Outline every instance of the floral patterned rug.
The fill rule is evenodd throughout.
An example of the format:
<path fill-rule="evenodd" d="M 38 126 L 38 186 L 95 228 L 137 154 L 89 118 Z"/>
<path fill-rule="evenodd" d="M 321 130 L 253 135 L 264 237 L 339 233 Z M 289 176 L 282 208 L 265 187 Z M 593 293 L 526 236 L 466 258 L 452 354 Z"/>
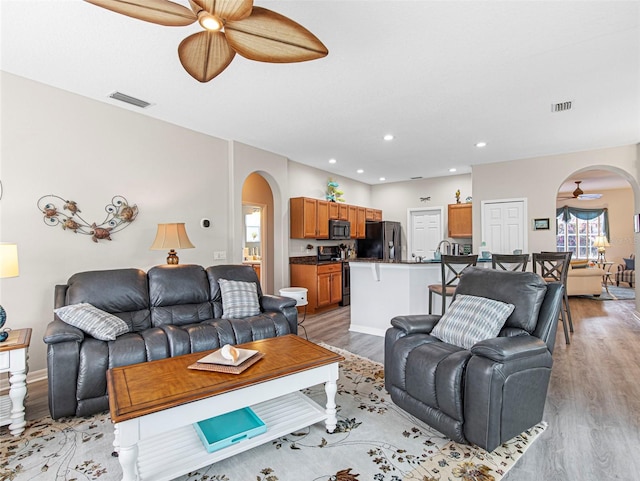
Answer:
<path fill-rule="evenodd" d="M 489 453 L 479 448 L 456 444 L 395 406 L 384 389 L 382 365 L 332 347 L 347 359 L 341 366 L 337 398 L 339 423 L 335 432 L 329 435 L 321 424 L 314 425 L 238 455 L 180 477 L 179 481 L 447 481 L 499 481 L 547 426 L 544 422 Z M 113 430 L 107 413 L 86 418 L 67 418 L 57 421 L 47 418 L 30 422 L 22 436 L 10 436 L 6 427 L 0 428 L 0 481 L 52 480 L 77 481 L 92 480 L 111 481 L 120 479 L 121 472 L 117 457 L 112 457 Z M 305 392 L 322 404 L 324 397 L 324 386 L 316 386 Z"/>

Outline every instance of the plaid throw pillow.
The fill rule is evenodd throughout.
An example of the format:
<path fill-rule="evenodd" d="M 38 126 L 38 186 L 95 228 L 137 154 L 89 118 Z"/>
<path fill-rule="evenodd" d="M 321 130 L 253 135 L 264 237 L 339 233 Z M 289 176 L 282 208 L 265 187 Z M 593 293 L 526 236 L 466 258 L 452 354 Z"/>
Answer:
<path fill-rule="evenodd" d="M 82 303 L 65 306 L 54 310 L 54 311 L 62 321 L 80 329 L 96 339 L 107 341 L 115 340 L 117 336 L 121 335 L 128 332 L 128 326 L 125 321 L 116 316 L 101 310 L 88 303 Z"/>
<path fill-rule="evenodd" d="M 222 319 L 242 318 L 253 316 L 260 314 L 260 308 L 256 285 L 252 282 L 236 281 L 222 279 L 218 280 L 221 290 L 223 309 Z"/>
<path fill-rule="evenodd" d="M 432 330 L 431 335 L 445 342 L 468 350 L 479 341 L 497 337 L 502 327 L 514 309 L 514 305 L 486 298 L 466 295 L 458 295 L 447 311 Z"/>

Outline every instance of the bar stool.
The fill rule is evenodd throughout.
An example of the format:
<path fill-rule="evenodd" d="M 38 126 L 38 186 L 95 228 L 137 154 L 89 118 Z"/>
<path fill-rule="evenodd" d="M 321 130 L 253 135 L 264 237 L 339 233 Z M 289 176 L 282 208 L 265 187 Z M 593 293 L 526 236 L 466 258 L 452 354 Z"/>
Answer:
<path fill-rule="evenodd" d="M 558 282 L 562 283 L 564 289 L 563 296 L 563 309 L 561 309 L 561 317 L 566 343 L 570 345 L 569 332 L 574 332 L 571 315 L 567 290 L 567 278 L 572 252 L 552 252 L 532 253 L 533 272 L 540 274 L 543 279 L 547 282 Z M 568 320 L 569 331 L 567 327 L 567 320 Z"/>
<path fill-rule="evenodd" d="M 303 315 L 303 319 L 298 322 L 298 327 L 301 327 L 303 329 L 305 338 L 308 340 L 307 330 L 303 324 L 306 319 L 308 301 L 307 297 L 308 289 L 301 287 L 289 287 L 287 288 L 282 288 L 279 290 L 279 294 L 284 297 L 292 298 L 296 300 L 296 307 L 304 307 Z"/>
<path fill-rule="evenodd" d="M 429 298 L 429 314 L 432 314 L 433 293 L 442 297 L 442 314 L 445 313 L 447 297 L 452 297 L 462 272 L 468 267 L 477 265 L 478 255 L 464 255 L 460 256 L 446 255 L 441 255 L 441 284 L 433 284 L 428 286 Z"/>
<path fill-rule="evenodd" d="M 520 271 L 525 271 L 529 260 L 529 254 L 492 254 L 492 268 L 494 269 L 499 268 L 503 270 Z"/>

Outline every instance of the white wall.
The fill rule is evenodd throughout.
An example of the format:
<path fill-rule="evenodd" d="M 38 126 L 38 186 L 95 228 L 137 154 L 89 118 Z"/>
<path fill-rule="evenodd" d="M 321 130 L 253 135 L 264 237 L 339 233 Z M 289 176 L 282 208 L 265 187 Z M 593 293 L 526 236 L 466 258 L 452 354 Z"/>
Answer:
<path fill-rule="evenodd" d="M 280 288 L 289 285 L 288 250 L 289 225 L 288 212 L 288 161 L 285 157 L 237 142 L 231 142 L 231 159 L 233 176 L 229 181 L 232 186 L 231 197 L 233 201 L 230 206 L 229 213 L 230 224 L 228 229 L 231 254 L 228 258 L 230 263 L 242 263 L 242 253 L 241 249 L 243 232 L 242 215 L 242 187 L 246 179 L 251 173 L 256 172 L 263 176 L 269 184 L 273 194 L 274 207 L 273 272 L 273 292 L 266 292 L 272 294 L 278 292 Z"/>
<path fill-rule="evenodd" d="M 371 202 L 371 187 L 366 184 L 339 176 L 334 175 L 328 172 L 289 160 L 289 197 L 306 197 L 324 200 L 329 177 L 339 184 L 339 189 L 344 192 L 343 198 L 347 204 L 376 208 Z M 291 256 L 297 256 L 316 255 L 318 245 L 334 245 L 342 243 L 352 245 L 355 241 L 334 241 L 309 239 L 305 240 L 297 239 L 289 239 L 289 252 Z M 289 226 L 289 207 L 287 202 L 286 211 L 286 225 Z M 306 249 L 306 245 L 312 245 L 314 249 Z"/>
<path fill-rule="evenodd" d="M 0 203 L 0 241 L 18 243 L 20 263 L 20 277 L 0 280 L 0 302 L 8 313 L 7 328 L 32 327 L 33 331 L 30 352 L 30 371 L 37 371 L 46 368 L 46 349 L 42 339 L 46 325 L 52 320 L 54 286 L 80 271 L 134 267 L 146 270 L 155 265 L 165 263 L 166 252 L 149 250 L 159 222 L 184 222 L 195 248 L 179 251 L 180 262 L 207 266 L 238 261 L 241 230 L 241 186 L 247 174 L 255 170 L 269 170 L 272 188 L 279 201 L 276 213 L 283 219 L 282 199 L 287 199 L 287 159 L 280 156 L 198 133 L 141 115 L 135 111 L 95 101 L 2 72 L 0 76 L 2 93 L 0 165 L 4 194 Z M 78 202 L 85 220 L 101 222 L 105 216 L 104 206 L 116 195 L 122 195 L 140 208 L 138 218 L 127 228 L 113 235 L 112 240 L 93 243 L 89 237 L 45 225 L 36 205 L 38 199 L 48 193 Z M 288 279 L 287 230 L 281 225 L 276 237 L 280 262 L 277 282 L 284 286 Z M 213 261 L 213 251 L 227 251 L 227 261 Z M 200 228 L 200 219 L 206 217 L 212 221 L 209 229 Z"/>
<path fill-rule="evenodd" d="M 557 192 L 561 184 L 574 173 L 589 170 L 607 170 L 617 173 L 629 182 L 633 195 L 621 200 L 627 204 L 620 209 L 640 213 L 640 144 L 612 148 L 481 165 L 473 166 L 472 179 L 475 204 L 485 200 L 527 197 L 528 209 L 528 252 L 539 252 L 545 250 L 555 250 L 555 229 L 536 231 L 532 229 L 531 220 L 537 218 L 549 218 L 551 223 L 555 216 Z M 640 252 L 640 233 L 633 233 L 631 238 L 624 235 L 625 240 L 619 243 L 628 245 L 628 252 L 635 252 L 637 257 Z M 474 250 L 477 250 L 481 234 L 480 209 L 473 209 Z M 636 309 L 640 304 L 640 289 L 636 283 Z"/>
<path fill-rule="evenodd" d="M 289 197 L 303 196 L 323 198 L 329 173 L 293 162 L 279 155 L 234 142 L 228 142 L 146 117 L 133 110 L 105 104 L 1 72 L 2 109 L 1 114 L 0 177 L 5 191 L 0 204 L 0 241 L 19 243 L 20 277 L 0 280 L 0 302 L 8 312 L 8 328 L 33 327 L 29 369 L 35 371 L 46 368 L 46 350 L 42 338 L 46 324 L 52 319 L 54 284 L 65 282 L 76 271 L 130 267 L 146 269 L 165 262 L 166 253 L 149 250 L 159 222 L 184 222 L 195 248 L 178 252 L 182 263 L 213 265 L 213 251 L 227 251 L 227 260 L 216 263 L 239 262 L 242 230 L 241 203 L 242 184 L 249 173 L 257 171 L 268 180 L 274 194 L 275 225 L 274 288 L 289 285 L 288 255 L 300 255 L 307 241 L 289 240 Z M 454 192 L 460 188 L 462 201 L 470 194 L 476 207 L 484 200 L 524 197 L 528 198 L 528 218 L 555 216 L 555 199 L 560 183 L 575 171 L 592 168 L 614 169 L 629 181 L 633 190 L 632 212 L 640 212 L 638 145 L 476 166 L 472 176 L 464 175 L 372 186 L 336 176 L 347 203 L 382 209 L 385 219 L 406 223 L 407 208 L 442 206 L 455 202 Z M 104 218 L 104 207 L 116 195 L 122 195 L 141 209 L 137 220 L 110 240 L 93 243 L 89 237 L 45 225 L 35 203 L 46 193 L 77 201 L 85 218 L 100 221 Z M 529 251 L 553 249 L 554 231 L 529 231 Z M 475 251 L 480 241 L 480 209 L 473 209 Z M 198 223 L 203 216 L 212 220 L 212 228 L 202 230 Z M 632 242 L 637 252 L 638 234 L 633 234 Z M 430 202 L 420 202 L 419 198 L 430 196 Z"/>
<path fill-rule="evenodd" d="M 555 230 L 533 231 L 531 221 L 535 218 L 549 218 L 552 222 L 555 216 L 556 201 L 558 190 L 563 181 L 577 171 L 598 169 L 615 171 L 630 182 L 634 195 L 626 201 L 633 206 L 634 212 L 640 212 L 640 203 L 638 183 L 638 147 L 634 145 L 620 147 L 496 163 L 473 166 L 472 178 L 474 205 L 478 205 L 482 201 L 515 198 L 527 198 L 528 238 L 529 252 L 536 252 L 555 249 Z M 473 209 L 474 248 L 476 251 L 481 240 L 480 209 Z M 634 245 L 638 245 L 638 234 L 634 234 Z"/>
<path fill-rule="evenodd" d="M 420 179 L 410 181 L 376 185 L 372 187 L 372 202 L 374 207 L 383 210 L 384 220 L 397 221 L 402 223 L 402 251 L 406 260 L 407 251 L 407 211 L 411 208 L 422 208 L 426 209 L 442 207 L 443 211 L 444 232 L 445 236 L 448 231 L 447 205 L 456 203 L 455 193 L 459 188 L 461 202 L 465 202 L 466 197 L 472 196 L 472 188 L 471 174 L 463 174 L 436 178 Z M 430 200 L 421 201 L 420 199 L 430 197 Z M 461 239 L 452 239 L 456 242 L 461 242 Z"/>

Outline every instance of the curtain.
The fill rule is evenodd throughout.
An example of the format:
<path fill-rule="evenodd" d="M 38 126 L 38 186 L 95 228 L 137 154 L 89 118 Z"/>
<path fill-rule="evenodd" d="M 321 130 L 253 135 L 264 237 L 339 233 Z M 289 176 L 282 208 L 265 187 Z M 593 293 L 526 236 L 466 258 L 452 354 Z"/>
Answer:
<path fill-rule="evenodd" d="M 562 215 L 565 222 L 569 221 L 571 215 L 582 220 L 593 220 L 603 214 L 604 223 L 603 230 L 607 240 L 610 240 L 609 231 L 608 208 L 596 209 L 588 209 L 565 206 L 564 207 L 558 208 L 556 212 L 556 217 Z"/>

